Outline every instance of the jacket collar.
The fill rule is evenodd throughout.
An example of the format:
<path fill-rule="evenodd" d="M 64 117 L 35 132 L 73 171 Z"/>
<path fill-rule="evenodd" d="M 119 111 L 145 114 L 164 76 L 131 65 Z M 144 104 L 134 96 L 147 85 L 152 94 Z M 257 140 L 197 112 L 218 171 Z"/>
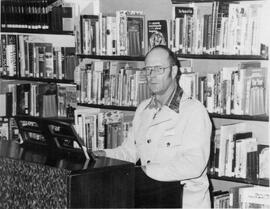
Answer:
<path fill-rule="evenodd" d="M 168 106 L 169 108 L 177 113 L 179 113 L 179 109 L 180 101 L 182 97 L 183 93 L 183 90 L 178 84 L 177 87 L 175 91 L 170 96 L 167 101 L 164 105 Z M 156 108 L 156 109 L 161 107 L 163 105 L 157 100 L 155 95 L 152 95 L 152 96 L 149 103 L 148 103 L 144 109 L 150 108 L 148 109 Z"/>

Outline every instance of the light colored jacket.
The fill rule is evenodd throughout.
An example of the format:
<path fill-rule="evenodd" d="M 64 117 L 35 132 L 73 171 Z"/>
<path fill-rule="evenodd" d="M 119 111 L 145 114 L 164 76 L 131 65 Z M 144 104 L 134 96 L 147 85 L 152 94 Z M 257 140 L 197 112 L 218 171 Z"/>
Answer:
<path fill-rule="evenodd" d="M 129 134 L 128 139 L 120 146 L 114 149 L 105 149 L 106 156 L 135 163 L 140 158 L 141 164 L 146 167 L 145 171 L 148 176 L 156 180 L 163 181 L 181 181 L 181 184 L 184 184 L 183 199 L 183 208 L 210 208 L 209 186 L 208 179 L 206 175 L 206 168 L 210 152 L 210 146 L 211 124 L 207 111 L 199 101 L 188 98 L 184 93 L 181 98 L 174 97 L 174 103 L 168 106 L 164 105 L 158 113 L 156 108 L 149 108 L 150 99 L 143 101 L 139 106 L 136 111 L 133 122 L 133 127 Z"/>

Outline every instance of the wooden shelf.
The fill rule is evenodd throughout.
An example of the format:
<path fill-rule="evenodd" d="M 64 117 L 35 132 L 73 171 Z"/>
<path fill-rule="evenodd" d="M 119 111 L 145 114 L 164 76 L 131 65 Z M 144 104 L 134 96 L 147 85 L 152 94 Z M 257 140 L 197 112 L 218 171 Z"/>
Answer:
<path fill-rule="evenodd" d="M 35 1 L 31 0 L 24 0 L 23 4 L 24 3 L 29 3 L 38 2 L 41 0 L 33 0 Z M 53 4 L 51 3 L 58 1 L 56 0 L 47 0 L 46 2 L 46 6 L 47 5 Z M 2 3 L 8 2 L 12 2 L 9 0 L 1 0 Z M 15 5 L 16 4 L 20 4 L 22 2 L 17 3 L 19 2 L 13 1 Z"/>
<path fill-rule="evenodd" d="M 217 118 L 232 119 L 244 120 L 259 121 L 269 121 L 269 117 L 265 115 L 254 116 L 244 115 L 224 115 L 213 113 L 209 113 L 209 116 L 213 118 Z M 88 107 L 104 109 L 112 109 L 128 111 L 135 111 L 136 109 L 136 107 L 132 106 L 126 106 L 108 105 L 94 104 L 82 103 L 78 103 L 78 105 Z"/>
<path fill-rule="evenodd" d="M 120 110 L 125 111 L 135 111 L 136 109 L 136 107 L 130 106 L 122 106 L 108 105 L 92 104 L 82 103 L 78 103 L 79 106 L 89 107 L 93 108 L 108 109 Z"/>
<path fill-rule="evenodd" d="M 210 178 L 220 180 L 233 182 L 249 184 L 265 186 L 269 186 L 269 179 L 265 179 L 251 180 L 241 178 L 229 177 L 224 176 L 220 177 L 215 175 L 209 175 Z"/>
<path fill-rule="evenodd" d="M 177 57 L 180 58 L 199 59 L 210 59 L 229 60 L 268 60 L 268 57 L 261 56 L 257 55 L 221 55 L 201 54 L 177 54 Z M 144 61 L 145 56 L 128 56 L 110 55 L 112 56 L 104 55 L 91 55 L 81 54 L 77 54 L 78 57 L 81 58 L 99 59 L 106 60 L 117 60 L 136 61 Z"/>
<path fill-rule="evenodd" d="M 38 30 L 32 29 L 28 29 L 12 28 L 1 28 L 0 32 L 3 33 L 8 33 L 25 34 L 36 34 L 53 35 L 74 35 L 74 33 L 72 32 L 64 32 L 66 31 L 60 32 L 56 32 L 48 30 L 36 29 Z"/>
<path fill-rule="evenodd" d="M 171 0 L 172 4 L 177 4 L 190 3 L 194 3 L 192 2 L 197 3 L 195 2 L 199 3 L 208 2 L 213 2 L 214 0 Z M 261 1 L 259 0 L 236 0 L 240 2 L 243 1 Z M 229 2 L 236 2 L 233 0 L 229 0 Z M 215 0 L 217 1 L 225 1 L 223 0 Z"/>
<path fill-rule="evenodd" d="M 116 56 L 112 55 L 111 56 L 103 55 L 91 55 L 81 54 L 77 54 L 78 57 L 81 58 L 99 59 L 104 60 L 117 60 L 134 61 L 144 61 L 144 57 L 142 56 L 124 56 L 114 55 Z"/>
<path fill-rule="evenodd" d="M 58 79 L 43 78 L 27 77 L 15 77 L 7 76 L 3 76 L 1 77 L 0 78 L 0 79 L 9 80 L 17 80 L 24 81 L 39 82 L 56 83 L 66 83 L 73 84 L 74 82 L 74 80 Z"/>
<path fill-rule="evenodd" d="M 268 57 L 266 57 L 258 55 L 220 55 L 202 54 L 177 54 L 177 57 L 180 58 L 200 59 L 212 59 L 229 60 L 268 60 Z"/>
<path fill-rule="evenodd" d="M 269 116 L 265 115 L 258 115 L 254 116 L 246 115 L 225 115 L 213 113 L 209 113 L 209 116 L 213 118 L 217 118 L 232 119 L 242 120 L 259 121 L 269 121 Z"/>

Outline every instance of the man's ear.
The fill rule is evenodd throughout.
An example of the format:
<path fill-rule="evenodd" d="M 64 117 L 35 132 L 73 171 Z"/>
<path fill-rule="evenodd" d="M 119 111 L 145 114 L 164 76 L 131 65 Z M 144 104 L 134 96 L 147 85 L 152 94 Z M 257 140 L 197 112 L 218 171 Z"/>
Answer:
<path fill-rule="evenodd" d="M 172 65 L 172 78 L 174 79 L 175 78 L 177 74 L 178 68 L 175 64 L 173 67 Z"/>

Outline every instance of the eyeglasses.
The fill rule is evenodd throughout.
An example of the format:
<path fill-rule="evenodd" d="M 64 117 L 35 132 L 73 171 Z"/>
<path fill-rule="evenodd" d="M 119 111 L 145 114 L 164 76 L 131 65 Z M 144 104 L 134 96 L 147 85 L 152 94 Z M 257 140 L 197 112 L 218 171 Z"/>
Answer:
<path fill-rule="evenodd" d="M 143 68 L 143 69 L 147 76 L 154 75 L 160 75 L 164 73 L 165 69 L 172 67 L 170 66 L 166 67 L 158 66 L 147 66 Z"/>

